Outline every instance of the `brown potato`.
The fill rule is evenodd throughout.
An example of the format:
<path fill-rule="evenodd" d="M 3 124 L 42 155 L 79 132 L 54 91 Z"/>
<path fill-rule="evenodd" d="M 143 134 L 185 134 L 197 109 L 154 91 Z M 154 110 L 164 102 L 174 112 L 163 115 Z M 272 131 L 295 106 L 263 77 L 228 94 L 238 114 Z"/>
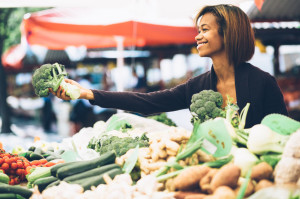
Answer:
<path fill-rule="evenodd" d="M 273 178 L 273 169 L 269 164 L 265 162 L 262 162 L 252 167 L 252 171 L 251 176 L 252 179 L 258 182 L 263 179 L 267 179 L 269 180 Z"/>
<path fill-rule="evenodd" d="M 199 185 L 201 189 L 203 192 L 211 194 L 213 191 L 212 192 L 210 184 L 213 177 L 218 171 L 218 169 L 210 169 L 210 171 L 199 181 Z"/>
<path fill-rule="evenodd" d="M 222 166 L 212 179 L 211 184 L 211 188 L 214 192 L 218 187 L 223 186 L 227 186 L 233 188 L 233 189 L 237 187 L 237 184 L 241 173 L 241 169 L 237 166 L 232 163 L 231 163 L 223 166 Z"/>
<path fill-rule="evenodd" d="M 258 190 L 272 186 L 273 186 L 273 183 L 271 181 L 264 179 L 260 180 L 256 185 L 255 188 L 255 192 L 259 191 Z"/>
<path fill-rule="evenodd" d="M 193 166 L 182 171 L 179 175 L 174 178 L 174 184 L 176 189 L 179 190 L 184 190 L 193 187 L 195 187 L 195 185 L 198 185 L 199 181 L 209 172 L 210 168 L 206 166 L 198 165 L 197 166 Z"/>

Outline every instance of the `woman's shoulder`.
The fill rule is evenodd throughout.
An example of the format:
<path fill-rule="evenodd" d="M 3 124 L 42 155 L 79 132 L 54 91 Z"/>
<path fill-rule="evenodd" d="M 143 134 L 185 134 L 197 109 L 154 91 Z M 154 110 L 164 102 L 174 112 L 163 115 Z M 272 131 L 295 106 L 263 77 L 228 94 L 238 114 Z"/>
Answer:
<path fill-rule="evenodd" d="M 260 78 L 258 79 L 267 80 L 274 79 L 274 77 L 269 73 L 265 71 L 260 68 L 249 63 L 243 63 L 242 68 L 244 69 L 243 72 L 246 72 L 250 77 L 251 78 L 256 79 Z"/>

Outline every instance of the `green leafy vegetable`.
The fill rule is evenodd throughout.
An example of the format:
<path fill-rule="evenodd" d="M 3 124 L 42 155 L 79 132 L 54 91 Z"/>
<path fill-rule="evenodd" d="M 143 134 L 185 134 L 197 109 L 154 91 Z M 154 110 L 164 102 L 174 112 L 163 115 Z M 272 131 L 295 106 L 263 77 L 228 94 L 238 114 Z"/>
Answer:
<path fill-rule="evenodd" d="M 160 122 L 165 124 L 169 126 L 176 126 L 174 127 L 178 126 L 169 118 L 168 118 L 166 113 L 162 113 L 158 115 L 150 116 L 147 118 L 152 119 L 153 119 Z"/>

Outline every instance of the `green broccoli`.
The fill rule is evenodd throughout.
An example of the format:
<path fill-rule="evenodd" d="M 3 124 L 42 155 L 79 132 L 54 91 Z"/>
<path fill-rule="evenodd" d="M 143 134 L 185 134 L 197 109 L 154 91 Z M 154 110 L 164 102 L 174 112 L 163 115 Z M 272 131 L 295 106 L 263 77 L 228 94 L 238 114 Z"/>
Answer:
<path fill-rule="evenodd" d="M 160 122 L 165 124 L 169 126 L 176 126 L 174 127 L 178 126 L 169 118 L 168 117 L 166 113 L 162 113 L 158 115 L 148 116 L 149 119 L 153 119 Z"/>
<path fill-rule="evenodd" d="M 193 95 L 191 101 L 190 109 L 193 115 L 192 122 L 193 123 L 196 121 L 204 122 L 204 121 L 218 117 L 225 117 L 225 112 L 221 107 L 223 103 L 223 98 L 221 94 L 212 90 L 204 90 L 200 92 Z"/>
<path fill-rule="evenodd" d="M 91 139 L 90 144 L 89 142 L 88 148 L 94 147 L 95 148 L 93 149 L 101 154 L 105 154 L 105 153 L 110 151 L 114 151 L 117 157 L 124 155 L 129 149 L 135 148 L 138 144 L 141 147 L 148 147 L 149 145 L 149 139 L 144 133 L 141 137 L 137 136 L 135 138 L 131 137 L 121 137 L 123 138 L 116 136 L 104 136 L 100 138 L 95 142 L 95 139 Z"/>
<path fill-rule="evenodd" d="M 55 93 L 60 86 L 65 90 L 67 95 L 72 99 L 77 99 L 80 95 L 80 90 L 78 87 L 71 84 L 65 82 L 64 79 L 67 75 L 64 65 L 63 65 L 57 63 L 53 64 L 45 64 L 43 65 L 39 68 L 34 71 L 32 79 L 32 83 L 36 94 L 40 97 L 45 97 L 49 95 L 49 88 L 53 88 L 52 89 Z"/>

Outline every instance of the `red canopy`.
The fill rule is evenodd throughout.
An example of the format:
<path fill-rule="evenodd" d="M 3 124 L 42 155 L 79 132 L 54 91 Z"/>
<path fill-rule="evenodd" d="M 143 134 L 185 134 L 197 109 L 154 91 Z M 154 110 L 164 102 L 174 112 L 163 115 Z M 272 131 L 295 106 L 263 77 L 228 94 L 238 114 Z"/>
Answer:
<path fill-rule="evenodd" d="M 121 10 L 112 12 L 95 9 L 67 8 L 53 8 L 55 9 L 46 10 L 30 14 L 25 16 L 22 25 L 22 35 L 26 37 L 29 44 L 38 44 L 54 50 L 59 50 L 64 49 L 68 46 L 80 46 L 84 45 L 88 48 L 104 48 L 116 46 L 116 41 L 114 36 L 124 36 L 123 46 L 151 46 L 177 44 L 190 44 L 195 43 L 195 37 L 197 33 L 196 29 L 193 24 L 191 19 L 186 19 L 183 24 L 181 20 L 176 19 L 172 20 L 157 19 L 153 18 L 134 19 L 133 14 Z"/>

